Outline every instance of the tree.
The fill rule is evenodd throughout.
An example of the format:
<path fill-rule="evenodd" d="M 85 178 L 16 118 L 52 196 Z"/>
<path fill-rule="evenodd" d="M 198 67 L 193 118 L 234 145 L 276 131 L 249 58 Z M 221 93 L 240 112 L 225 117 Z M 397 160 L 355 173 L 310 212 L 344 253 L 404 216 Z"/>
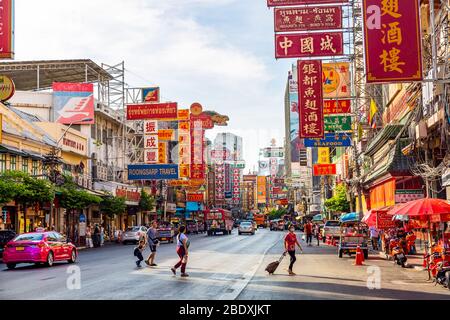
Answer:
<path fill-rule="evenodd" d="M 347 199 L 346 193 L 346 189 L 345 185 L 341 184 L 341 185 L 336 186 L 334 196 L 331 198 L 325 201 L 325 207 L 330 211 L 336 213 L 349 212 L 350 208 L 350 204 L 348 200 Z"/>
<path fill-rule="evenodd" d="M 13 200 L 20 189 L 18 184 L 8 180 L 2 180 L 4 179 L 3 174 L 0 181 L 0 207 L 9 202 Z"/>
<path fill-rule="evenodd" d="M 270 220 L 279 219 L 284 215 L 288 213 L 287 210 L 287 209 L 280 207 L 282 208 L 276 209 L 272 209 L 269 213 L 269 218 Z"/>
<path fill-rule="evenodd" d="M 118 197 L 111 195 L 108 196 L 103 198 L 103 199 L 100 205 L 100 210 L 104 213 L 111 217 L 113 217 L 116 215 L 123 213 L 126 209 L 127 205 L 126 204 L 126 199 L 123 197 Z"/>
<path fill-rule="evenodd" d="M 61 206 L 67 210 L 82 210 L 88 207 L 93 204 L 97 204 L 101 203 L 102 199 L 101 197 L 91 194 L 86 191 L 81 189 L 73 182 L 73 177 L 65 175 L 64 178 L 64 184 L 58 188 L 61 194 L 60 198 L 60 202 Z"/>
<path fill-rule="evenodd" d="M 150 195 L 143 190 L 145 189 L 142 189 L 140 197 L 139 206 L 142 212 L 143 211 L 151 211 L 154 209 L 155 205 L 155 198 Z"/>

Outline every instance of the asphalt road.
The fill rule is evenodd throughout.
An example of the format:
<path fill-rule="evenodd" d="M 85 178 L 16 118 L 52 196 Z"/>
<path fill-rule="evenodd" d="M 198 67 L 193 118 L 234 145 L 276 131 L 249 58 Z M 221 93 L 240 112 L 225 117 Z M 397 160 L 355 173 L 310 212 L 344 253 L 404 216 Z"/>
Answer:
<path fill-rule="evenodd" d="M 14 270 L 7 270 L 5 264 L 0 264 L 0 299 L 144 299 L 180 300 L 187 299 L 255 299 L 259 300 L 290 299 L 450 299 L 450 290 L 435 286 L 426 282 L 426 272 L 400 268 L 379 258 L 371 257 L 362 267 L 352 266 L 353 259 L 345 258 L 339 259 L 336 254 L 336 249 L 322 245 L 318 247 L 308 247 L 302 242 L 305 252 L 299 256 L 294 269 L 298 276 L 287 276 L 288 257 L 283 260 L 275 275 L 269 276 L 264 271 L 266 265 L 270 262 L 278 259 L 283 248 L 282 239 L 284 233 L 259 229 L 255 236 L 245 235 L 238 236 L 235 229 L 232 235 L 209 237 L 203 234 L 190 236 L 191 242 L 190 253 L 187 271 L 191 277 L 182 278 L 171 273 L 170 268 L 177 260 L 174 244 L 160 244 L 156 260 L 157 267 L 136 268 L 133 255 L 134 245 L 108 245 L 104 247 L 80 251 L 78 262 L 74 265 L 59 263 L 50 268 L 27 265 L 20 265 Z M 367 288 L 368 270 L 380 274 L 380 289 L 371 289 Z M 77 289 L 72 288 L 74 275 L 67 272 L 74 266 L 79 267 L 81 288 Z M 144 253 L 145 256 L 149 254 L 148 248 Z"/>

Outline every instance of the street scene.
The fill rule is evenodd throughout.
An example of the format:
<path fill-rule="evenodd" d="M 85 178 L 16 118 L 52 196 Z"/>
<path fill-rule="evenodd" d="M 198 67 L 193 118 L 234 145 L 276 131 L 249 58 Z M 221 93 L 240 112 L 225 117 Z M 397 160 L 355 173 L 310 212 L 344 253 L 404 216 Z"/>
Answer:
<path fill-rule="evenodd" d="M 123 1 L 107 0 L 70 2 L 45 0 L 30 3 L 2 0 L 0 10 L 0 300 L 257 300 L 450 300 L 450 5 L 444 0 L 138 0 Z"/>

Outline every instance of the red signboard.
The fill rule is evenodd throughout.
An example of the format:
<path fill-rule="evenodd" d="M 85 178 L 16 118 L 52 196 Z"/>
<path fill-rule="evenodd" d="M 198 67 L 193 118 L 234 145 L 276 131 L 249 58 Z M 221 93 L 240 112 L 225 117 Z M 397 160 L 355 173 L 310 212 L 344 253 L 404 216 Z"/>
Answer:
<path fill-rule="evenodd" d="M 94 124 L 94 89 L 92 83 L 65 83 L 55 82 L 52 84 L 53 94 L 53 109 L 55 122 L 69 125 L 72 124 Z"/>
<path fill-rule="evenodd" d="M 339 29 L 342 27 L 342 10 L 340 6 L 329 6 L 325 7 L 306 7 L 284 8 L 274 8 L 275 32 L 298 31 L 316 30 Z"/>
<path fill-rule="evenodd" d="M 314 164 L 313 167 L 314 176 L 332 175 L 336 175 L 336 164 Z"/>
<path fill-rule="evenodd" d="M 140 192 L 131 190 L 123 189 L 118 188 L 117 190 L 116 188 L 116 196 L 118 197 L 122 197 L 129 201 L 139 202 L 140 200 Z"/>
<path fill-rule="evenodd" d="M 311 4 L 317 4 L 338 3 L 346 3 L 349 1 L 347 0 L 267 0 L 267 7 L 284 6 L 300 5 Z"/>
<path fill-rule="evenodd" d="M 297 68 L 298 72 L 299 108 L 299 138 L 322 138 L 324 135 L 324 126 L 322 90 L 322 66 L 321 61 L 317 60 L 301 61 L 299 59 Z"/>
<path fill-rule="evenodd" d="M 196 116 L 191 114 L 190 118 L 191 122 L 191 126 L 193 126 L 192 122 L 193 123 L 195 121 L 201 121 L 202 127 L 204 129 L 210 129 L 214 128 L 214 123 L 210 115 L 202 114 Z"/>
<path fill-rule="evenodd" d="M 187 201 L 192 202 L 203 202 L 204 198 L 204 197 L 203 193 L 188 193 L 187 196 Z"/>
<path fill-rule="evenodd" d="M 301 57 L 324 56 L 337 56 L 343 54 L 343 34 L 338 32 L 324 32 L 324 33 L 278 34 L 275 35 L 275 58 L 294 58 Z"/>
<path fill-rule="evenodd" d="M 132 104 L 127 104 L 127 120 L 142 120 L 151 119 L 158 120 L 177 119 L 177 102 L 173 103 L 154 103 Z"/>
<path fill-rule="evenodd" d="M 390 215 L 388 215 L 386 211 L 378 211 L 376 217 L 376 228 L 379 229 L 387 229 L 394 228 L 395 226 L 395 221 L 392 220 L 393 217 Z"/>
<path fill-rule="evenodd" d="M 419 2 L 414 0 L 409 1 L 387 0 L 363 0 L 363 9 L 366 70 L 366 79 L 368 83 L 385 82 L 396 82 L 419 81 L 422 79 L 422 66 L 421 43 L 419 15 Z"/>
<path fill-rule="evenodd" d="M 1 0 L 0 3 L 0 59 L 14 59 L 14 15 L 13 17 L 14 0 Z"/>
<path fill-rule="evenodd" d="M 333 114 L 350 113 L 351 111 L 351 100 L 350 100 L 344 99 L 346 100 L 324 100 L 323 103 L 323 108 L 324 114 L 328 115 L 329 114 Z"/>

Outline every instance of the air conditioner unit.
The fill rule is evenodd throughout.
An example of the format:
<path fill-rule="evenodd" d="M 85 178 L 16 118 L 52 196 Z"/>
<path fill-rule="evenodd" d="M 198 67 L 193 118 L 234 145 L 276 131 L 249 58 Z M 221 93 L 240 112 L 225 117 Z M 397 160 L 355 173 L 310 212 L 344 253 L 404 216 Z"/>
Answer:
<path fill-rule="evenodd" d="M 416 128 L 416 138 L 419 139 L 426 138 L 427 136 L 427 126 L 426 122 L 422 120 L 417 124 L 415 128 Z"/>

